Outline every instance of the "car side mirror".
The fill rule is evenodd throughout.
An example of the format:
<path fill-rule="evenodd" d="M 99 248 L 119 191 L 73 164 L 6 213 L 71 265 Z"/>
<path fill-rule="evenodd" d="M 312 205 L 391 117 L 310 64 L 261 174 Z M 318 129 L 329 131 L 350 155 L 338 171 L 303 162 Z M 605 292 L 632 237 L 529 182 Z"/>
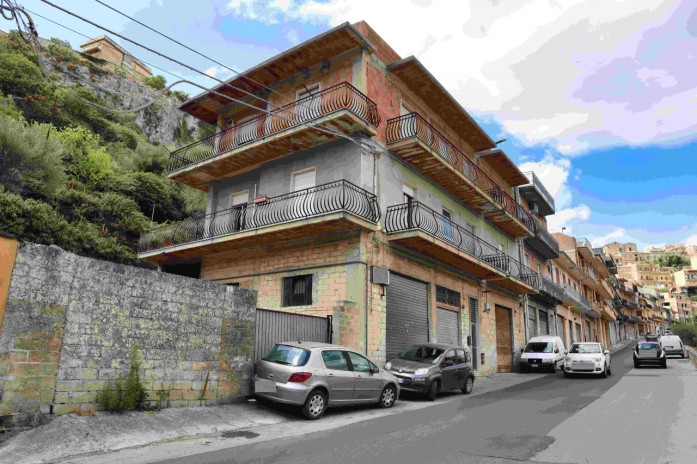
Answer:
<path fill-rule="evenodd" d="M 453 361 L 450 359 L 448 359 L 444 361 L 442 365 L 444 366 L 442 367 L 449 367 L 454 365 Z"/>
<path fill-rule="evenodd" d="M 557 348 L 555 348 L 554 352 L 557 353 L 559 353 L 561 351 Z"/>
<path fill-rule="evenodd" d="M 373 374 L 379 373 L 379 368 L 375 366 L 376 367 L 372 367 L 371 370 Z"/>
<path fill-rule="evenodd" d="M 605 350 L 604 353 L 605 355 L 609 355 L 610 353 L 610 351 L 609 350 Z"/>

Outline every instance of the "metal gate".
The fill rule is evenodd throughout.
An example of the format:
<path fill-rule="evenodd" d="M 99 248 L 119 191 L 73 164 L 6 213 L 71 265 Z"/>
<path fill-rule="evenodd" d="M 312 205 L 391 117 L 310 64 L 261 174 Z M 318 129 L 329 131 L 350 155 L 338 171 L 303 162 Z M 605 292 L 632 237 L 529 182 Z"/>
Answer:
<path fill-rule="evenodd" d="M 497 372 L 511 372 L 513 360 L 512 345 L 512 341 L 513 337 L 512 333 L 511 310 L 497 305 L 495 307 L 496 339 Z"/>
<path fill-rule="evenodd" d="M 275 343 L 287 341 L 307 341 L 332 343 L 331 316 L 322 317 L 276 311 L 257 308 L 255 351 L 255 361 L 261 358 Z"/>
<path fill-rule="evenodd" d="M 548 335 L 550 334 L 548 313 L 540 308 L 539 313 L 539 328 L 540 326 L 539 334 L 542 335 Z"/>
<path fill-rule="evenodd" d="M 386 354 L 388 360 L 393 358 L 410 346 L 419 343 L 427 343 L 429 339 L 428 310 L 428 297 L 427 284 L 423 282 L 396 274 L 391 272 L 390 279 L 390 284 L 387 290 L 386 319 Z"/>
<path fill-rule="evenodd" d="M 437 335 L 438 343 L 461 346 L 460 327 L 460 314 L 459 312 L 437 307 Z"/>
<path fill-rule="evenodd" d="M 469 297 L 470 319 L 470 339 L 473 363 L 473 368 L 477 369 L 479 365 L 479 330 L 478 303 L 478 299 L 473 298 Z"/>

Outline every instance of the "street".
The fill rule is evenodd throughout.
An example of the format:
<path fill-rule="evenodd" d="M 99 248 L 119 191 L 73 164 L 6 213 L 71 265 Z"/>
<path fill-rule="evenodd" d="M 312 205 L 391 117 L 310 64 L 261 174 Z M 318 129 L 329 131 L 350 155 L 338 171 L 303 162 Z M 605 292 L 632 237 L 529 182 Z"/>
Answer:
<path fill-rule="evenodd" d="M 656 368 L 633 369 L 631 349 L 625 348 L 613 356 L 613 375 L 605 379 L 587 376 L 564 379 L 561 372 L 538 377 L 534 380 L 493 392 L 471 397 L 449 393 L 447 400 L 428 407 L 358 422 L 331 430 L 323 429 L 322 422 L 335 415 L 350 414 L 350 410 L 330 410 L 325 418 L 314 422 L 295 422 L 221 435 L 220 440 L 210 439 L 202 443 L 175 443 L 110 457 L 109 462 L 225 463 L 279 463 L 294 462 L 317 463 L 395 462 L 408 463 L 479 463 L 532 462 L 587 463 L 688 463 L 697 443 L 690 429 L 680 424 L 694 423 L 697 408 L 694 399 L 684 396 L 688 388 L 697 386 L 697 371 L 687 360 L 671 359 L 667 370 Z M 424 400 L 404 395 L 403 402 L 419 402 Z M 632 446 L 616 446 L 630 441 Z M 219 448 L 206 452 L 206 446 Z"/>

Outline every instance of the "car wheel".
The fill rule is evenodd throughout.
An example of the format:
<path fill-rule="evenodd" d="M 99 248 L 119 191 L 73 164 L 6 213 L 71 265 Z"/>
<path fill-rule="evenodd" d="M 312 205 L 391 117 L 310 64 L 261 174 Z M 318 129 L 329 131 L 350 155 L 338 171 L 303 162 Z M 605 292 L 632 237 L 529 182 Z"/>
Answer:
<path fill-rule="evenodd" d="M 473 390 L 474 378 L 470 376 L 471 377 L 467 377 L 465 384 L 462 390 L 463 394 L 470 394 Z"/>
<path fill-rule="evenodd" d="M 528 371 L 528 369 L 526 365 L 521 363 L 520 368 L 520 373 L 527 373 Z"/>
<path fill-rule="evenodd" d="M 685 354 L 683 351 L 680 356 L 681 356 L 682 360 L 683 359 L 685 358 Z"/>
<path fill-rule="evenodd" d="M 302 408 L 302 412 L 306 419 L 315 420 L 321 417 L 324 413 L 326 409 L 327 398 L 325 393 L 320 390 L 315 390 L 311 392 Z"/>
<path fill-rule="evenodd" d="M 634 368 L 638 368 L 640 367 L 640 363 L 639 363 L 636 361 L 634 361 Z"/>
<path fill-rule="evenodd" d="M 384 409 L 391 408 L 395 403 L 397 394 L 396 389 L 393 385 L 387 385 L 383 390 L 380 397 L 379 406 L 381 408 L 386 408 Z"/>
<path fill-rule="evenodd" d="M 608 374 L 606 366 L 605 365 L 601 373 L 601 377 L 603 378 L 607 378 Z"/>
<path fill-rule="evenodd" d="M 664 369 L 668 368 L 667 367 L 667 361 L 663 361 L 661 364 L 661 367 Z"/>
<path fill-rule="evenodd" d="M 439 387 L 439 383 L 438 380 L 434 380 L 431 384 L 428 391 L 427 396 L 430 401 L 434 401 L 436 399 L 438 392 Z"/>
<path fill-rule="evenodd" d="M 608 365 L 607 368 L 607 373 L 608 375 L 612 375 L 612 372 L 611 365 Z"/>

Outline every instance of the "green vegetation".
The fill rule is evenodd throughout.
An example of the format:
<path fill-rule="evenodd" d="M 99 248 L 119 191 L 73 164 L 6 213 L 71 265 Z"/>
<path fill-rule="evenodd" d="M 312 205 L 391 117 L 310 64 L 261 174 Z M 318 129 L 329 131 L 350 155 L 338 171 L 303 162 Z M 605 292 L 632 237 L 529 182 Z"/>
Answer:
<path fill-rule="evenodd" d="M 160 75 L 155 76 L 151 76 L 144 79 L 145 84 L 156 90 L 160 90 L 166 87 L 166 79 Z"/>
<path fill-rule="evenodd" d="M 140 351 L 137 346 L 133 346 L 129 354 L 129 362 L 130 366 L 126 377 L 120 376 L 112 382 L 106 384 L 98 394 L 97 401 L 101 409 L 113 412 L 144 409 L 147 396 L 145 388 L 141 382 L 140 373 L 142 366 L 142 357 Z"/>
<path fill-rule="evenodd" d="M 693 320 L 687 323 L 683 322 L 678 322 L 673 324 L 672 329 L 672 334 L 680 336 L 684 344 L 692 346 L 697 346 L 697 320 Z"/>
<path fill-rule="evenodd" d="M 662 267 L 668 267 L 679 270 L 691 264 L 688 258 L 679 255 L 668 253 L 664 257 L 660 257 L 655 260 L 654 263 L 659 265 Z"/>
<path fill-rule="evenodd" d="M 165 147 L 149 143 L 135 125 L 133 116 L 101 111 L 85 102 L 114 107 L 114 101 L 105 101 L 87 87 L 66 88 L 56 84 L 59 80 L 55 74 L 70 66 L 85 66 L 93 76 L 105 73 L 95 62 L 65 47 L 67 43 L 53 38 L 46 46 L 48 56 L 54 63 L 50 78 L 41 73 L 36 56 L 16 32 L 0 37 L 0 228 L 24 240 L 45 244 L 54 244 L 74 253 L 117 262 L 148 266 L 135 258 L 140 233 L 150 227 L 151 216 L 156 224 L 179 220 L 204 209 L 205 201 L 203 193 L 168 180 L 164 175 L 170 154 Z M 189 142 L 189 129 L 183 122 L 174 136 L 179 143 Z M 153 79 L 152 86 L 166 85 L 163 79 Z M 184 95 L 173 94 L 171 98 L 182 99 Z"/>

